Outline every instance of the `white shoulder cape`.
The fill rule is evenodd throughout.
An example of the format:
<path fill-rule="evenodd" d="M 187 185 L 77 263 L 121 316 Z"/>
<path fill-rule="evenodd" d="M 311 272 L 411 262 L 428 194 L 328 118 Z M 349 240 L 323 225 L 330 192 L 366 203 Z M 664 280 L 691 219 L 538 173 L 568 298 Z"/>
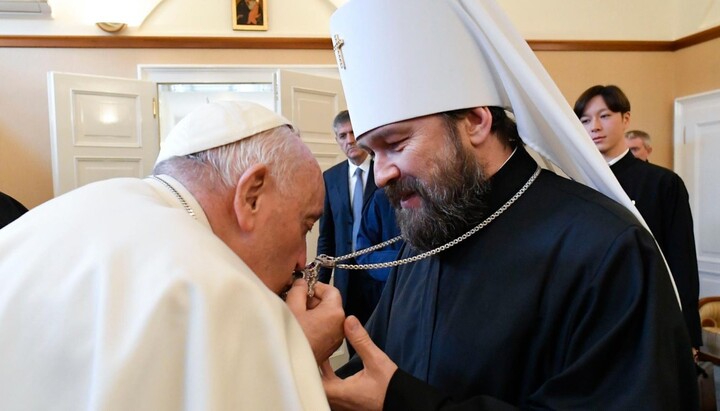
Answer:
<path fill-rule="evenodd" d="M 321 410 L 329 408 L 310 346 L 289 309 L 212 232 L 203 214 L 196 222 L 163 187 L 138 179 L 116 179 L 88 185 L 35 208 L 14 224 L 0 231 L 0 410 Z M 199 205 L 191 197 L 186 199 L 198 213 Z"/>

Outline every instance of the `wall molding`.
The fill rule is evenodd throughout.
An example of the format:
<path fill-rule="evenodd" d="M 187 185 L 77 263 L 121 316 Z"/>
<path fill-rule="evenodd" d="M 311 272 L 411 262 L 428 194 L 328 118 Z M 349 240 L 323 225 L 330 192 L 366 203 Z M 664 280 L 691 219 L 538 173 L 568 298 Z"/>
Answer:
<path fill-rule="evenodd" d="M 41 36 L 19 35 L 0 35 L 0 47 L 11 48 L 65 48 L 150 49 L 293 49 L 332 50 L 332 41 L 328 38 L 252 37 L 191 37 L 131 36 Z M 720 38 L 720 26 L 672 41 L 630 41 L 550 40 L 529 40 L 528 43 L 534 51 L 662 51 L 672 52 Z"/>
<path fill-rule="evenodd" d="M 0 35 L 0 47 L 31 48 L 71 48 L 146 49 L 332 49 L 332 42 L 330 38 L 290 38 L 268 37 L 191 37 L 129 36 L 41 36 L 19 35 Z"/>
<path fill-rule="evenodd" d="M 533 51 L 584 51 L 588 52 L 597 51 L 674 51 L 673 45 L 674 41 L 602 41 L 580 40 L 576 41 L 572 40 L 529 40 L 528 43 Z"/>
<path fill-rule="evenodd" d="M 692 35 L 687 36 L 674 41 L 674 47 L 673 51 L 681 50 L 682 49 L 699 44 L 719 38 L 720 38 L 720 25 L 697 33 Z"/>

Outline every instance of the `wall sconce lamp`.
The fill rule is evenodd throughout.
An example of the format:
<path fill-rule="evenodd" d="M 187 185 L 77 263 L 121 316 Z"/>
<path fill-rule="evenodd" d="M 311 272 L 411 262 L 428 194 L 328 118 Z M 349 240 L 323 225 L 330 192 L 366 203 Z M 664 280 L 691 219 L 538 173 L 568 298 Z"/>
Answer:
<path fill-rule="evenodd" d="M 101 29 L 109 33 L 116 33 L 124 29 L 127 25 L 126 23 L 106 22 L 99 22 L 95 24 Z"/>
<path fill-rule="evenodd" d="M 141 25 L 149 15 L 163 0 L 126 0 L 122 1 L 112 0 L 85 0 L 86 21 L 91 22 L 104 31 L 111 33 L 118 33 L 129 26 L 137 27 Z"/>

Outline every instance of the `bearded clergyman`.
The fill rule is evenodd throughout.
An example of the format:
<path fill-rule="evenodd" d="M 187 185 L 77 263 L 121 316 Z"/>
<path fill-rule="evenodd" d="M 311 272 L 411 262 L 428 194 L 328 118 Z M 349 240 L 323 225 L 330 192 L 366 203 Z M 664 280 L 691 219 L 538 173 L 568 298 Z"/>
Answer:
<path fill-rule="evenodd" d="M 492 0 L 351 0 L 336 12 L 330 22 L 343 84 L 358 143 L 374 156 L 376 184 L 385 189 L 394 207 L 406 245 L 365 331 L 352 316 L 344 322 L 345 336 L 358 353 L 337 375 L 324 365 L 324 387 L 333 409 L 439 410 L 521 410 L 697 410 L 697 383 L 689 338 L 669 271 L 651 233 L 589 139 L 570 107 L 528 47 Z M 524 145 L 562 170 L 569 179 L 541 168 Z"/>

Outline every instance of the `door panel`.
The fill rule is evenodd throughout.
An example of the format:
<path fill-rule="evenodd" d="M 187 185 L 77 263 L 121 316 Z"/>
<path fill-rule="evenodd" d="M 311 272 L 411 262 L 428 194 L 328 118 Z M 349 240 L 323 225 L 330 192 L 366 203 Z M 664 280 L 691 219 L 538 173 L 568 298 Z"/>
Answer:
<path fill-rule="evenodd" d="M 700 276 L 700 296 L 720 295 L 720 210 L 717 206 L 720 201 L 720 187 L 717 183 L 717 177 L 720 173 L 720 164 L 716 161 L 720 152 L 720 91 L 716 91 L 677 99 L 675 103 L 675 117 L 674 158 L 675 170 L 682 178 L 689 192 L 691 210 L 692 210 Z"/>
<path fill-rule="evenodd" d="M 276 74 L 276 110 L 287 118 L 299 129 L 302 139 L 306 143 L 324 171 L 337 163 L 346 159 L 335 139 L 332 124 L 334 118 L 339 111 L 346 109 L 346 104 L 341 84 L 339 79 L 312 75 L 283 70 L 279 70 Z M 317 255 L 318 225 L 317 222 L 307 237 L 307 252 L 309 260 Z M 337 369 L 349 360 L 345 342 L 330 358 L 331 367 Z"/>
<path fill-rule="evenodd" d="M 284 70 L 279 70 L 276 75 L 277 98 L 276 103 L 277 111 L 291 121 L 300 131 L 302 139 L 309 147 L 320 163 L 322 171 L 346 159 L 335 140 L 332 125 L 333 120 L 339 111 L 347 109 L 342 87 L 339 79 L 313 75 Z"/>
<path fill-rule="evenodd" d="M 302 138 L 320 164 L 323 171 L 346 159 L 335 140 L 332 125 L 333 119 L 339 111 L 346 109 L 346 105 L 340 79 L 313 75 L 284 70 L 278 70 L 276 74 L 276 110 L 291 121 L 299 130 Z M 309 234 L 307 242 L 308 258 L 312 258 L 316 255 L 318 234 L 318 223 Z"/>
<path fill-rule="evenodd" d="M 91 182 L 114 177 L 142 177 L 151 173 L 159 148 L 158 128 L 153 106 L 156 93 L 154 83 L 146 81 L 64 73 L 49 72 L 48 80 L 54 195 L 57 196 Z"/>

